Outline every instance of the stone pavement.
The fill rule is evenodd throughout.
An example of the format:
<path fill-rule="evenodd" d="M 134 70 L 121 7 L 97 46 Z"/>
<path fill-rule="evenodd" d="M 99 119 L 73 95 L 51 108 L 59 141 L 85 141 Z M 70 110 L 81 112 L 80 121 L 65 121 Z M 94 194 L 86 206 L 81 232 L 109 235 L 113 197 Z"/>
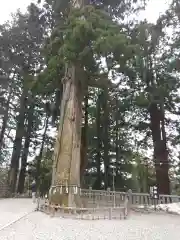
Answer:
<path fill-rule="evenodd" d="M 64 219 L 55 217 L 53 218 L 41 212 L 34 212 L 27 215 L 18 221 L 0 231 L 0 240 L 172 240 L 180 240 L 180 216 L 167 214 L 147 214 L 135 213 L 131 215 L 129 219 L 125 220 L 99 220 L 95 221 L 85 220 L 80 220 Z M 32 211 L 36 206 L 32 204 L 31 200 L 23 199 L 8 199 L 6 200 L 0 200 L 0 222 L 1 226 L 24 215 L 25 214 Z"/>
<path fill-rule="evenodd" d="M 17 220 L 27 214 L 31 212 L 36 208 L 36 204 L 33 204 L 31 199 L 15 199 L 11 198 L 13 199 L 0 199 L 0 229 Z"/>

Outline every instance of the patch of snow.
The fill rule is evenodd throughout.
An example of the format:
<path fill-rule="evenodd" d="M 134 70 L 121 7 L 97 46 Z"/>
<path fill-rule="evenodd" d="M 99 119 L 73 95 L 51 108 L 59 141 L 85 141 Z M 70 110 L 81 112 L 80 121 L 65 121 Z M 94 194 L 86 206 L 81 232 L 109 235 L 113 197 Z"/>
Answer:
<path fill-rule="evenodd" d="M 156 209 L 159 210 L 167 212 L 176 214 L 180 215 L 180 204 L 179 202 L 177 203 L 161 204 L 156 205 Z M 154 205 L 148 206 L 140 205 L 139 204 L 138 209 L 150 209 L 148 210 L 154 209 Z"/>
<path fill-rule="evenodd" d="M 180 214 L 180 203 L 172 203 L 168 204 L 159 204 L 158 207 L 159 209 L 164 211 L 173 213 Z"/>

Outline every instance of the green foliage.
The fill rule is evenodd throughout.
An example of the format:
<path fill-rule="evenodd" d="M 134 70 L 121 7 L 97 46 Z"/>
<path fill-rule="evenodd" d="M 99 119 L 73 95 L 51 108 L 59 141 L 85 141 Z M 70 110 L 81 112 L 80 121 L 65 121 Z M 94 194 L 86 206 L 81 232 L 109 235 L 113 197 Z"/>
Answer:
<path fill-rule="evenodd" d="M 144 91 L 143 93 L 142 91 L 139 95 L 139 97 L 138 95 L 135 99 L 135 104 L 140 107 L 147 108 L 149 104 L 149 101 L 145 95 Z"/>
<path fill-rule="evenodd" d="M 58 53 L 59 56 L 53 57 L 49 60 L 48 65 L 50 69 L 52 65 L 56 66 L 59 64 L 60 60 L 73 63 L 77 61 L 87 69 L 91 72 L 98 70 L 98 64 L 101 60 L 102 56 L 109 59 L 112 58 L 112 63 L 115 60 L 125 62 L 134 54 L 136 48 L 133 44 L 132 46 L 130 41 L 123 31 L 119 29 L 119 25 L 115 22 L 112 22 L 110 17 L 108 17 L 106 13 L 91 6 L 88 6 L 82 9 L 72 11 L 67 20 L 65 28 L 63 32 L 63 44 L 62 42 L 55 33 L 61 32 L 61 25 L 56 29 L 54 34 L 52 34 L 51 40 L 48 46 L 49 51 Z"/>

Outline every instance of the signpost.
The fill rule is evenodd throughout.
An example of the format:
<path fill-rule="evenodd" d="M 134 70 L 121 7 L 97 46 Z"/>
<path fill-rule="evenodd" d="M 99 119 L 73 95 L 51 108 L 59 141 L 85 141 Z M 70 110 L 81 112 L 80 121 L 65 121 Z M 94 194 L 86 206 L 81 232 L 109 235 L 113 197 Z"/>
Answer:
<path fill-rule="evenodd" d="M 154 202 L 154 208 L 156 211 L 156 205 L 157 201 L 159 198 L 159 196 L 157 186 L 151 186 L 150 189 L 150 196 L 152 200 L 153 198 Z"/>

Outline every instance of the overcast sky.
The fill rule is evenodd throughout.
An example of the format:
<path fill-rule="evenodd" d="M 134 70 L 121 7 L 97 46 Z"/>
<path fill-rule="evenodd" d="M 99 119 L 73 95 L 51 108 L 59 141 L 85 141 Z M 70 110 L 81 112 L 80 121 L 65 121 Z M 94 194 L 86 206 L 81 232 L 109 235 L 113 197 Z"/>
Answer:
<path fill-rule="evenodd" d="M 10 18 L 11 13 L 17 11 L 15 10 L 19 8 L 23 11 L 25 11 L 30 2 L 37 2 L 37 0 L 3 0 L 1 4 L 0 13 L 0 23 L 2 23 Z M 159 14 L 164 12 L 168 7 L 168 3 L 169 4 L 171 0 L 149 0 L 149 3 L 145 12 L 141 14 L 141 17 L 142 19 L 147 18 L 149 21 L 154 22 L 158 18 Z"/>

